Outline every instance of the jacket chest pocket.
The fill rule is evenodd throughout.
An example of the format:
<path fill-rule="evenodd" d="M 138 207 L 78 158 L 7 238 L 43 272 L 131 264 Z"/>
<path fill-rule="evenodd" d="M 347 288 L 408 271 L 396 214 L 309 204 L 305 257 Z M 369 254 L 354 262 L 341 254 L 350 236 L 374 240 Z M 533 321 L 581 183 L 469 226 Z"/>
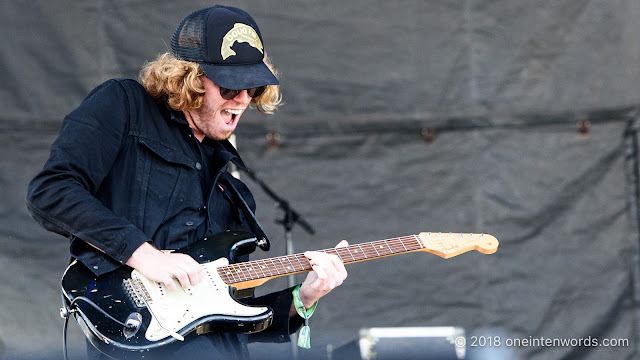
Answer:
<path fill-rule="evenodd" d="M 169 148 L 162 144 L 149 139 L 140 139 L 139 143 L 145 150 L 144 168 L 141 173 L 142 177 L 142 187 L 146 194 L 143 206 L 144 216 L 144 226 L 153 233 L 162 224 L 186 213 L 197 211 L 203 202 L 202 190 L 197 173 L 195 162 L 180 151 Z"/>

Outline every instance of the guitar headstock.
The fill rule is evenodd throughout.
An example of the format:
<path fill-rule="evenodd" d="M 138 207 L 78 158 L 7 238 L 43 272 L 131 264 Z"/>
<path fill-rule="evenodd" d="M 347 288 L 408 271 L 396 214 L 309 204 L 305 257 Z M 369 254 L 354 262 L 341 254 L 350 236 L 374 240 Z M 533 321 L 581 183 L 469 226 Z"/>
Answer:
<path fill-rule="evenodd" d="M 439 233 L 423 232 L 418 235 L 424 248 L 420 250 L 431 253 L 447 259 L 472 250 L 476 250 L 485 254 L 491 254 L 496 252 L 499 244 L 498 240 L 493 236 L 488 234 L 458 233 Z"/>

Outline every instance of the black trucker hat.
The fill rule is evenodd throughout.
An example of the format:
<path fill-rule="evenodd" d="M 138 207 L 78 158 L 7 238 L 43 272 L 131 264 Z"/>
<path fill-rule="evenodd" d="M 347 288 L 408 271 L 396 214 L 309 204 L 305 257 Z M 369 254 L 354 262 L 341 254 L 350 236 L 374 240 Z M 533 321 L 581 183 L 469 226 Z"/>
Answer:
<path fill-rule="evenodd" d="M 174 31 L 171 41 L 171 47 L 173 55 L 182 60 L 190 61 L 198 63 L 207 77 L 220 87 L 235 90 L 243 90 L 268 85 L 279 85 L 277 79 L 264 62 L 264 48 L 259 28 L 253 18 L 243 10 L 233 7 L 217 5 L 196 11 L 187 16 Z"/>

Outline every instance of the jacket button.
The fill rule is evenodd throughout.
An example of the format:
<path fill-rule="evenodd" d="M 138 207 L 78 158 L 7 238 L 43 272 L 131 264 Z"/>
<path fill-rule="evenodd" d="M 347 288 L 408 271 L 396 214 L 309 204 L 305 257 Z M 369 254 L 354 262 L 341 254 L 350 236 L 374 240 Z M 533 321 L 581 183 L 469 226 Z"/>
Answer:
<path fill-rule="evenodd" d="M 202 168 L 202 166 L 200 162 L 196 162 L 195 166 L 197 170 L 201 170 Z"/>
<path fill-rule="evenodd" d="M 188 221 L 184 224 L 187 226 L 191 226 L 195 224 L 191 221 Z"/>

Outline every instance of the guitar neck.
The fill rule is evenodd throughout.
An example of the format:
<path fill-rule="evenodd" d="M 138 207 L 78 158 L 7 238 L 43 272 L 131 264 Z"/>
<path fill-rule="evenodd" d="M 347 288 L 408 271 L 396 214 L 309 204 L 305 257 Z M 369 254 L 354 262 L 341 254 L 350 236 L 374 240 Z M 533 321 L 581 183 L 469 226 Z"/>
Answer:
<path fill-rule="evenodd" d="M 498 242 L 492 235 L 460 234 L 422 233 L 418 235 L 413 235 L 352 245 L 345 247 L 325 249 L 318 251 L 339 256 L 344 264 L 348 264 L 417 251 L 429 252 L 445 258 L 451 257 L 474 249 L 487 254 L 497 251 Z M 258 286 L 271 279 L 310 271 L 312 268 L 307 258 L 302 254 L 289 255 L 232 264 L 218 268 L 218 272 L 225 283 L 240 289 Z"/>
<path fill-rule="evenodd" d="M 312 269 L 308 259 L 302 254 L 289 255 L 238 263 L 221 267 L 218 271 L 225 283 L 236 286 L 240 283 L 251 282 L 262 283 L 273 278 L 311 271 Z M 336 255 L 341 258 L 344 264 L 349 264 L 418 250 L 423 248 L 417 235 L 352 245 L 346 247 L 326 249 L 318 251 Z"/>

